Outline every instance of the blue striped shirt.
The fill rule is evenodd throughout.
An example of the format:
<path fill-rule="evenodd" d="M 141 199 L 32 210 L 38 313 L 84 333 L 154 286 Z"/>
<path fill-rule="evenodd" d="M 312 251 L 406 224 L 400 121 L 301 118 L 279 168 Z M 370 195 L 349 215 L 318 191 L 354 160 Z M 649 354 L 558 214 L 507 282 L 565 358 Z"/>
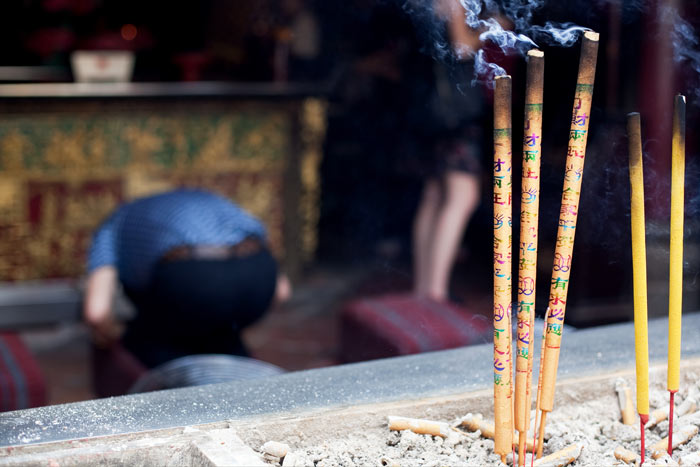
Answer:
<path fill-rule="evenodd" d="M 122 284 L 129 288 L 139 289 L 148 285 L 152 269 L 160 258 L 171 248 L 186 245 L 235 245 L 248 236 L 257 236 L 264 239 L 266 232 L 261 222 L 230 201 L 217 195 L 203 191 L 183 189 L 140 199 L 121 206 L 99 227 L 94 236 L 88 256 L 88 273 L 101 266 L 111 265 L 116 267 Z"/>

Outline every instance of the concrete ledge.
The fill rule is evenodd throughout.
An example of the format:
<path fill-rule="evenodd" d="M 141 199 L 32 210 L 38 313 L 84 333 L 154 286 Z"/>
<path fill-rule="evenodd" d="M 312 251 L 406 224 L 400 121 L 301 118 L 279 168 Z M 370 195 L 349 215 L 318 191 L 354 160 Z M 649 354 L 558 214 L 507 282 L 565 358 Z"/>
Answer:
<path fill-rule="evenodd" d="M 190 426 L 227 421 L 244 421 L 260 415 L 285 414 L 293 415 L 316 410 L 335 409 L 357 405 L 456 395 L 490 389 L 492 382 L 492 344 L 291 373 L 260 380 L 244 381 L 163 391 L 4 413 L 0 415 L 0 447 L 20 446 Z M 564 337 L 559 366 L 559 381 L 614 371 L 634 369 L 634 335 L 632 322 L 571 332 Z M 684 359 L 700 356 L 700 312 L 683 315 L 683 343 L 682 354 Z M 650 359 L 652 364 L 666 363 L 667 319 L 657 319 L 649 321 Z"/>

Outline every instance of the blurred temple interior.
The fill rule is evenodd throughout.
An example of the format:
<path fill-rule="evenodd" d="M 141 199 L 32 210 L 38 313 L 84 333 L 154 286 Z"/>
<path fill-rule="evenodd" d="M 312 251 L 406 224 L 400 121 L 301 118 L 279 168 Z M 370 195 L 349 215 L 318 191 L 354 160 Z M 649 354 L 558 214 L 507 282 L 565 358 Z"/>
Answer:
<path fill-rule="evenodd" d="M 126 393 L 142 371 L 125 356 L 95 347 L 82 320 L 87 255 L 94 230 L 121 203 L 180 187 L 210 190 L 237 203 L 265 224 L 270 248 L 292 285 L 292 295 L 242 332 L 250 357 L 292 371 L 485 342 L 491 339 L 493 265 L 492 173 L 492 89 L 489 78 L 453 56 L 438 3 L 451 0 L 209 0 L 180 2 L 117 0 L 25 0 L 3 4 L 0 57 L 0 339 L 0 350 L 20 361 L 27 380 L 39 388 L 24 406 L 7 406 L 1 410 L 76 401 Z M 649 316 L 665 316 L 668 308 L 668 264 L 672 106 L 675 93 L 687 95 L 684 285 L 684 311 L 698 310 L 700 172 L 697 137 L 700 82 L 699 4 L 690 0 L 612 1 L 547 2 L 531 13 L 530 24 L 569 23 L 600 32 L 600 46 L 566 320 L 574 329 L 633 319 L 626 115 L 640 111 L 644 140 Z M 472 215 L 458 240 L 445 301 L 413 297 L 415 261 L 414 226 L 438 140 L 452 142 L 455 122 L 469 121 L 469 148 L 479 169 L 470 172 L 479 187 Z M 542 319 L 547 306 L 580 41 L 564 47 L 544 41 L 537 44 L 546 56 L 536 315 Z M 516 49 L 504 53 L 487 40 L 478 46 L 513 78 L 513 141 L 522 141 L 526 61 Z M 507 31 L 519 28 L 509 1 L 498 2 L 502 11 L 494 13 Z M 123 293 L 117 295 L 115 310 L 121 320 L 133 319 L 134 309 Z M 370 322 L 372 313 L 393 316 L 391 336 Z M 668 9 L 673 7 L 688 28 L 680 37 Z M 520 190 L 519 164 L 514 164 L 514 191 Z M 447 335 L 454 320 L 461 326 L 459 335 Z M 515 195 L 513 209 L 518 213 L 520 196 Z"/>

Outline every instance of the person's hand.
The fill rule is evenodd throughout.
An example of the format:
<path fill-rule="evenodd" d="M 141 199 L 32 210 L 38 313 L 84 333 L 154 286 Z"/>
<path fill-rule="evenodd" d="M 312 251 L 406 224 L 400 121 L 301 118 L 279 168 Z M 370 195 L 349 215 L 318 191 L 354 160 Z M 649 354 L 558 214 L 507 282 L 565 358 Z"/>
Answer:
<path fill-rule="evenodd" d="M 108 347 L 121 337 L 123 330 L 123 325 L 116 320 L 112 312 L 112 305 L 117 279 L 117 270 L 112 266 L 102 266 L 97 268 L 88 276 L 83 307 L 83 317 L 91 332 L 94 343 L 101 347 Z"/>
<path fill-rule="evenodd" d="M 277 280 L 274 297 L 274 304 L 280 304 L 285 302 L 291 298 L 292 292 L 292 288 L 291 283 L 288 278 L 285 274 L 279 274 Z"/>
<path fill-rule="evenodd" d="M 115 319 L 111 313 L 102 319 L 93 322 L 88 321 L 87 324 L 90 330 L 93 343 L 98 347 L 103 348 L 107 348 L 111 346 L 120 339 L 124 331 L 124 325 Z"/>

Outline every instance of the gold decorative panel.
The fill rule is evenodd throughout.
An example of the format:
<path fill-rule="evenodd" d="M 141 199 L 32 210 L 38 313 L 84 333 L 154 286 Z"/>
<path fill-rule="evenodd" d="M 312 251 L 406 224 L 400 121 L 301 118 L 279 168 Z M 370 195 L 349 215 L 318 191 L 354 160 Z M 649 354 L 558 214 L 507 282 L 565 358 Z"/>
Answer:
<path fill-rule="evenodd" d="M 125 103 L 120 101 L 54 103 L 45 109 L 38 106 L 27 108 L 14 104 L 9 108 L 0 106 L 0 280 L 18 280 L 79 277 L 84 272 L 85 256 L 92 233 L 98 224 L 121 202 L 181 186 L 205 188 L 227 196 L 261 219 L 267 226 L 273 250 L 291 270 L 299 270 L 301 260 L 310 261 L 316 248 L 319 190 L 318 169 L 325 126 L 325 108 L 319 99 L 275 101 L 217 103 L 192 101 L 185 104 L 166 101 Z M 300 182 L 301 192 L 297 200 L 284 196 L 284 186 L 292 180 Z M 284 255 L 289 250 L 302 251 L 301 258 Z"/>

